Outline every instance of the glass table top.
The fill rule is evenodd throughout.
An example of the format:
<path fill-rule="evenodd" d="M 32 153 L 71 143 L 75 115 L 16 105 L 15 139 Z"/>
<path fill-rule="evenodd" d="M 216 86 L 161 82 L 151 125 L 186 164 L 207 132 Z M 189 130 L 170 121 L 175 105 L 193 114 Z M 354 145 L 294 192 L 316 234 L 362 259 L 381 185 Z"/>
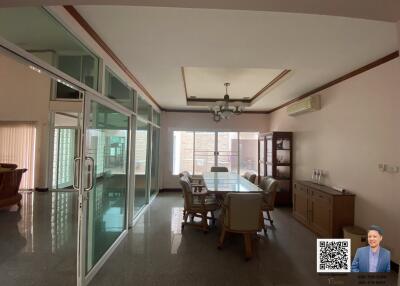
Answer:
<path fill-rule="evenodd" d="M 257 186 L 258 185 L 253 184 L 244 178 L 239 175 L 235 173 L 223 172 L 208 172 L 203 174 L 203 180 L 208 191 L 211 192 L 261 192 L 264 191 Z"/>

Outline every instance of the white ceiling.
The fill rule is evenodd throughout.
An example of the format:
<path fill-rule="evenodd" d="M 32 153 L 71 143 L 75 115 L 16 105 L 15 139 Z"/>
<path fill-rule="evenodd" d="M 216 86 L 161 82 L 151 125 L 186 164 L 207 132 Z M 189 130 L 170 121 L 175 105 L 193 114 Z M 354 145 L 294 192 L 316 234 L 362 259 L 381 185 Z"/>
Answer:
<path fill-rule="evenodd" d="M 117 5 L 167 7 L 198 8 L 219 9 L 244 10 L 285 12 L 339 16 L 396 22 L 400 20 L 400 1 L 396 0 L 336 0 L 332 1 L 310 0 L 207 0 L 113 0 L 0 0 L 0 6 L 26 6 L 43 5 L 45 6 L 58 5 Z"/>
<path fill-rule="evenodd" d="M 248 109 L 255 110 L 269 110 L 285 102 L 386 55 L 398 49 L 396 23 L 328 16 L 272 12 L 176 8 L 121 6 L 76 6 L 79 12 L 133 73 L 163 108 L 176 109 L 187 109 L 181 67 L 214 68 L 226 69 L 228 73 L 238 69 L 273 69 L 277 70 L 290 69 L 291 73 L 271 89 Z M 223 95 L 223 82 L 214 93 Z"/>

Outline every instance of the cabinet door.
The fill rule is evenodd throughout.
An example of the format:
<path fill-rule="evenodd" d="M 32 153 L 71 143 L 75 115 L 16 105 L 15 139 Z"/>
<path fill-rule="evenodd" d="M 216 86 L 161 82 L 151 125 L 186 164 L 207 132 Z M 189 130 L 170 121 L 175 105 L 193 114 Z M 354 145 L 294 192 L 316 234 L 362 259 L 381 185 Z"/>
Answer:
<path fill-rule="evenodd" d="M 313 231 L 315 231 L 319 236 L 328 238 L 332 236 L 331 229 L 332 217 L 331 196 L 319 191 L 313 189 L 309 189 L 310 215 L 309 221 L 309 225 Z"/>
<path fill-rule="evenodd" d="M 293 202 L 293 215 L 301 222 L 305 224 L 309 223 L 308 222 L 308 197 L 307 192 L 308 192 L 306 187 L 298 183 L 294 183 Z"/>

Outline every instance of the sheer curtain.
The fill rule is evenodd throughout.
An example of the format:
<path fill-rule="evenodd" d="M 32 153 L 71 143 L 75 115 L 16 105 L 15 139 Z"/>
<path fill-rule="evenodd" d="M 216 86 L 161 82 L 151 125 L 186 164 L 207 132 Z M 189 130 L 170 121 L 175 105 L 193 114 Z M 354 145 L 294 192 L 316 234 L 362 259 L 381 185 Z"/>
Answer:
<path fill-rule="evenodd" d="M 18 168 L 26 168 L 27 172 L 23 175 L 20 187 L 22 189 L 29 189 L 34 187 L 35 147 L 36 129 L 34 123 L 30 122 L 25 122 L 21 123 L 17 122 L 0 122 L 0 163 L 13 163 L 18 165 Z"/>

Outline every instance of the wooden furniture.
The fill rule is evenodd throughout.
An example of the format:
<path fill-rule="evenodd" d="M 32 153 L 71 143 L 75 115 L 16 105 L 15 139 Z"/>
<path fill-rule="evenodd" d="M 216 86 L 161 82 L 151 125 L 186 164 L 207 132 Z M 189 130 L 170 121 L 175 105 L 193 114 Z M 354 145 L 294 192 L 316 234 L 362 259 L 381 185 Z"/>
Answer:
<path fill-rule="evenodd" d="M 9 163 L 0 163 L 0 167 L 4 168 L 8 168 L 12 170 L 14 170 L 18 167 L 17 164 Z"/>
<path fill-rule="evenodd" d="M 215 198 L 208 196 L 207 192 L 193 192 L 193 188 L 188 177 L 186 176 L 182 176 L 179 181 L 181 185 L 183 193 L 184 199 L 183 221 L 181 226 L 183 231 L 185 225 L 188 224 L 199 227 L 206 233 L 208 229 L 207 219 L 211 219 L 215 225 L 215 218 L 214 213 L 219 207 L 219 206 Z M 202 219 L 200 224 L 193 221 L 193 217 L 199 217 Z M 190 215 L 191 219 L 189 223 L 186 221 Z M 211 213 L 211 217 L 206 217 L 209 212 Z"/>
<path fill-rule="evenodd" d="M 255 184 L 255 182 L 257 175 L 251 172 L 244 172 L 246 173 L 242 176 L 246 179 L 253 184 Z"/>
<path fill-rule="evenodd" d="M 307 181 L 295 181 L 293 187 L 293 216 L 302 223 L 319 236 L 326 238 L 335 238 L 342 237 L 342 228 L 345 226 L 352 226 L 354 223 L 354 207 L 355 195 L 349 192 L 341 193 L 329 187 L 317 184 Z"/>
<path fill-rule="evenodd" d="M 22 177 L 23 173 L 25 173 L 28 169 L 16 169 L 10 170 L 0 172 L 0 207 L 8 207 L 17 204 L 20 209 L 21 204 L 20 202 L 22 198 L 21 194 L 18 193 L 20 184 Z"/>
<path fill-rule="evenodd" d="M 264 191 L 258 187 L 239 175 L 235 173 L 219 172 L 208 172 L 203 174 L 203 181 L 206 187 L 208 193 L 214 193 L 218 195 L 223 195 L 230 192 L 243 193 L 247 193 L 251 192 L 260 193 Z"/>
<path fill-rule="evenodd" d="M 264 176 L 271 177 L 279 181 L 279 189 L 276 198 L 276 205 L 283 206 L 290 206 L 292 203 L 292 153 L 293 145 L 292 132 L 269 132 L 271 133 L 259 134 L 259 161 L 258 174 L 259 178 Z"/>
<path fill-rule="evenodd" d="M 218 248 L 221 249 L 223 244 L 226 232 L 230 232 L 243 234 L 245 247 L 245 255 L 246 259 L 252 258 L 252 235 L 256 234 L 258 230 L 262 229 L 263 222 L 261 215 L 262 194 L 258 193 L 230 193 L 226 195 L 224 202 L 221 216 L 222 228 L 219 240 Z"/>
<path fill-rule="evenodd" d="M 279 186 L 279 182 L 276 180 L 272 178 L 268 177 L 264 177 L 261 182 L 260 184 L 260 188 L 264 190 L 263 195 L 263 200 L 262 209 L 263 213 L 266 212 L 267 216 L 266 220 L 270 221 L 270 224 L 273 225 L 273 220 L 271 219 L 270 212 L 274 210 L 275 201 L 277 192 Z M 266 235 L 266 228 L 264 224 L 264 232 Z"/>

